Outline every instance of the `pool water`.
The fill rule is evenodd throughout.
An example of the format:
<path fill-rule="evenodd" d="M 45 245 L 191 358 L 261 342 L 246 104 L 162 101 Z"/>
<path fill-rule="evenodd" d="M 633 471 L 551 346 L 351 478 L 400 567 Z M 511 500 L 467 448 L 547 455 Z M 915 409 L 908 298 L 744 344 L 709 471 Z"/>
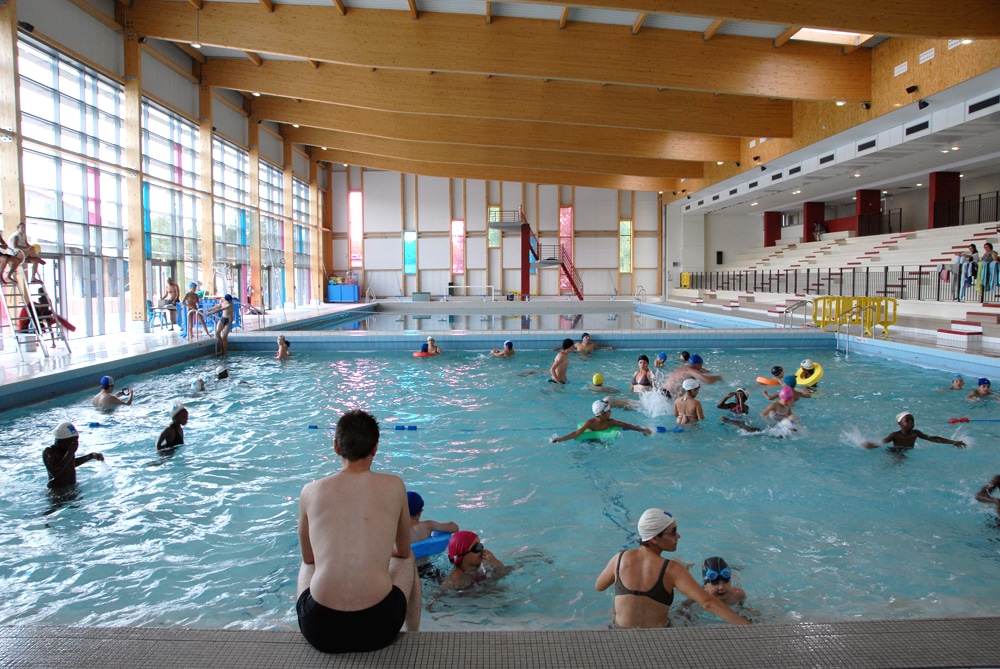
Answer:
<path fill-rule="evenodd" d="M 391 311 L 391 305 L 382 305 L 379 312 L 362 314 L 360 318 L 349 314 L 337 314 L 294 325 L 296 330 L 341 330 L 383 332 L 397 332 L 428 330 L 439 331 L 487 331 L 504 332 L 552 330 L 557 331 L 573 331 L 574 336 L 589 330 L 611 331 L 656 330 L 675 331 L 700 327 L 693 323 L 672 321 L 632 312 L 612 313 L 558 314 L 501 314 L 493 312 L 452 314 L 416 314 Z"/>
<path fill-rule="evenodd" d="M 845 359 L 832 351 L 699 351 L 725 380 L 700 393 L 708 421 L 676 434 L 672 416 L 615 410 L 615 418 L 655 429 L 651 437 L 628 431 L 610 442 L 548 442 L 588 417 L 597 394 L 585 386 L 600 371 L 608 387 L 628 388 L 638 351 L 601 351 L 589 356 L 573 355 L 565 388 L 545 382 L 553 353 L 528 351 L 505 361 L 467 352 L 416 360 L 407 352 L 365 355 L 297 354 L 285 364 L 249 353 L 230 356 L 231 377 L 198 396 L 189 390 L 193 377 L 213 378 L 214 361 L 201 361 L 118 381 L 136 390 L 136 405 L 106 416 L 90 408 L 88 392 L 0 415 L 0 483 L 5 521 L 0 532 L 0 624 L 157 625 L 295 630 L 294 602 L 299 556 L 296 535 L 298 495 L 303 483 L 338 470 L 329 429 L 342 411 L 360 406 L 373 412 L 383 425 L 377 468 L 399 475 L 426 499 L 425 517 L 471 528 L 514 572 L 495 585 L 471 594 L 439 596 L 432 581 L 424 581 L 424 630 L 601 628 L 610 622 L 613 596 L 594 591 L 594 579 L 617 550 L 636 545 L 635 523 L 645 507 L 660 506 L 676 514 L 681 537 L 675 558 L 694 563 L 719 554 L 733 566 L 757 623 L 993 615 L 1000 595 L 1000 527 L 989 508 L 972 497 L 1000 468 L 995 448 L 999 422 L 975 422 L 955 428 L 948 417 L 998 421 L 998 403 L 967 403 L 965 393 L 941 391 L 952 375 L 859 355 Z M 750 383 L 776 363 L 789 368 L 808 355 L 826 367 L 819 397 L 795 405 L 805 432 L 792 440 L 745 434 L 720 423 L 715 405 L 729 389 Z M 47 496 L 41 450 L 51 442 L 50 430 L 65 419 L 81 428 L 81 454 L 99 449 L 108 460 L 81 465 L 76 498 L 55 502 Z M 879 439 L 895 429 L 894 416 L 904 409 L 915 413 L 917 430 L 971 441 L 967 450 L 922 441 L 904 458 L 855 446 L 858 434 Z M 154 444 L 175 398 L 190 408 L 185 446 L 170 458 L 157 455 Z M 751 390 L 752 423 L 767 403 L 757 390 Z M 718 624 L 707 613 L 676 624 Z"/>

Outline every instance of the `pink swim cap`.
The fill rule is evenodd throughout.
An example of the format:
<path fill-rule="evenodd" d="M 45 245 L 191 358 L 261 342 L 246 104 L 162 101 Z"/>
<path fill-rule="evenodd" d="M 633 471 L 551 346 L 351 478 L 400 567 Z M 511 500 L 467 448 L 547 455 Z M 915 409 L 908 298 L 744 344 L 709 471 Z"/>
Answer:
<path fill-rule="evenodd" d="M 788 386 L 783 386 L 779 391 L 778 395 L 781 400 L 785 401 L 789 401 L 793 399 L 794 395 L 793 389 Z"/>

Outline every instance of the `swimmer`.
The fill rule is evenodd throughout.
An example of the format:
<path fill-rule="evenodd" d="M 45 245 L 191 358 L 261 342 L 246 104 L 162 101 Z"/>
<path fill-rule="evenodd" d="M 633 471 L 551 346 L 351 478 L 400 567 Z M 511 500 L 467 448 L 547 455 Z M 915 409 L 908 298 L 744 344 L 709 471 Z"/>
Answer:
<path fill-rule="evenodd" d="M 945 390 L 964 390 L 964 377 L 960 374 L 956 374 L 952 379 L 949 387 L 942 389 Z"/>
<path fill-rule="evenodd" d="M 802 361 L 796 375 L 800 373 L 802 378 L 805 379 L 812 375 L 815 369 L 815 364 L 812 360 L 807 358 Z M 818 385 L 818 381 L 810 386 L 808 387 L 815 389 Z"/>
<path fill-rule="evenodd" d="M 720 402 L 717 406 L 718 409 L 727 410 L 733 413 L 740 414 L 749 414 L 748 402 L 749 398 L 747 392 L 741 387 L 733 391 L 728 393 Z M 729 403 L 730 398 L 735 400 Z"/>
<path fill-rule="evenodd" d="M 589 390 L 606 394 L 616 394 L 621 392 L 616 388 L 604 385 L 604 379 L 603 375 L 599 373 L 594 373 L 591 383 L 587 384 L 586 388 Z"/>
<path fill-rule="evenodd" d="M 198 313 L 200 297 L 197 292 L 197 284 L 193 282 L 189 284 L 189 291 L 185 295 L 182 301 L 186 313 L 190 314 L 190 322 L 188 324 L 188 333 L 192 334 L 200 319 L 200 321 L 205 332 L 206 336 L 211 336 L 204 316 Z"/>
<path fill-rule="evenodd" d="M 182 426 L 187 424 L 188 418 L 188 411 L 181 403 L 177 402 L 172 405 L 170 413 L 172 423 L 163 430 L 160 435 L 156 445 L 157 452 L 171 452 L 178 446 L 184 444 L 184 435 Z"/>
<path fill-rule="evenodd" d="M 751 623 L 733 611 L 722 601 L 701 588 L 681 562 L 662 558 L 662 552 L 676 552 L 680 536 L 675 518 L 663 509 L 652 508 L 646 510 L 638 520 L 639 548 L 620 551 L 612 557 L 595 582 L 596 591 L 603 591 L 614 585 L 614 626 L 622 628 L 670 627 L 670 611 L 675 589 L 698 603 L 707 611 L 731 624 L 746 625 Z"/>
<path fill-rule="evenodd" d="M 780 383 L 784 382 L 783 381 L 784 372 L 783 367 L 776 365 L 771 368 L 770 372 L 773 379 Z"/>
<path fill-rule="evenodd" d="M 205 312 L 209 315 L 217 313 L 221 314 L 216 326 L 216 341 L 218 349 L 217 354 L 225 357 L 228 353 L 228 338 L 234 323 L 234 305 L 232 295 L 227 293 L 223 297 L 217 306 Z"/>
<path fill-rule="evenodd" d="M 613 350 L 613 347 L 605 345 L 599 345 L 593 342 L 591 336 L 586 332 L 582 334 L 580 342 L 579 342 L 574 345 L 574 351 L 581 353 L 590 353 L 596 350 Z"/>
<path fill-rule="evenodd" d="M 455 567 L 441 585 L 441 591 L 460 590 L 488 580 L 498 580 L 510 572 L 513 567 L 506 566 L 490 551 L 485 548 L 475 533 L 468 531 L 458 531 L 451 536 L 447 550 L 449 560 Z"/>
<path fill-rule="evenodd" d="M 633 376 L 631 387 L 633 392 L 646 392 L 652 390 L 654 386 L 653 381 L 653 375 L 649 367 L 649 358 L 644 354 L 638 356 L 637 365 L 638 363 L 638 370 Z"/>
<path fill-rule="evenodd" d="M 687 364 L 690 362 L 691 354 L 687 351 L 683 351 L 678 355 L 683 364 Z"/>
<path fill-rule="evenodd" d="M 411 524 L 410 537 L 411 544 L 428 539 L 434 531 L 454 534 L 459 531 L 459 526 L 453 522 L 443 523 L 431 520 L 420 520 L 424 507 L 424 501 L 418 493 L 411 491 L 407 491 L 407 498 Z"/>
<path fill-rule="evenodd" d="M 667 355 L 663 352 L 659 352 L 654 361 L 654 367 L 657 368 L 665 367 L 666 363 Z"/>
<path fill-rule="evenodd" d="M 978 387 L 969 394 L 966 399 L 969 400 L 976 400 L 991 397 L 996 397 L 1000 400 L 1000 395 L 997 394 L 991 391 L 991 385 L 989 379 L 985 378 L 978 378 Z"/>
<path fill-rule="evenodd" d="M 76 484 L 76 467 L 91 460 L 105 461 L 102 453 L 96 452 L 84 456 L 76 457 L 76 453 L 79 445 L 79 433 L 73 424 L 69 422 L 63 422 L 55 428 L 53 433 L 55 441 L 53 445 L 43 449 L 43 460 L 49 476 L 47 487 L 51 489 L 57 489 L 69 487 Z"/>
<path fill-rule="evenodd" d="M 794 422 L 799 421 L 792 411 L 792 404 L 794 400 L 794 391 L 788 386 L 783 386 L 778 393 L 778 398 L 767 406 L 759 415 L 766 420 L 776 423 L 781 422 L 787 419 Z"/>
<path fill-rule="evenodd" d="M 277 349 L 276 359 L 281 360 L 287 360 L 290 356 L 290 344 L 283 335 L 282 335 L 277 338 L 278 351 Z"/>
<path fill-rule="evenodd" d="M 114 394 L 115 381 L 113 377 L 109 376 L 103 376 L 100 381 L 101 391 L 93 397 L 92 402 L 94 407 L 103 411 L 110 411 L 121 405 L 131 405 L 133 400 L 133 391 L 126 389 Z"/>
<path fill-rule="evenodd" d="M 896 415 L 896 422 L 900 425 L 900 430 L 893 432 L 879 442 L 865 442 L 861 445 L 867 449 L 873 449 L 891 442 L 892 446 L 887 450 L 894 452 L 899 452 L 912 449 L 918 438 L 936 443 L 953 445 L 960 449 L 966 448 L 965 442 L 952 440 L 938 436 L 929 436 L 914 428 L 914 417 L 912 413 L 905 411 Z"/>
<path fill-rule="evenodd" d="M 731 569 L 726 561 L 720 557 L 711 557 L 704 560 L 702 567 L 702 579 L 704 589 L 711 595 L 730 605 L 742 603 L 746 597 L 744 589 L 730 586 L 732 575 Z"/>
<path fill-rule="evenodd" d="M 1000 514 L 1000 498 L 993 497 L 992 493 L 1000 489 L 1000 475 L 997 475 L 978 492 L 975 497 L 977 501 L 984 503 L 994 505 L 996 513 Z"/>
<path fill-rule="evenodd" d="M 677 425 L 692 424 L 704 419 L 703 407 L 696 397 L 701 386 L 697 380 L 689 378 L 683 381 L 682 386 L 685 393 L 674 402 L 674 413 Z"/>
<path fill-rule="evenodd" d="M 801 399 L 811 399 L 812 395 L 807 392 L 799 391 L 797 385 L 797 378 L 793 375 L 788 375 L 783 378 L 783 387 L 787 387 L 791 389 L 793 393 L 792 398 L 792 402 L 795 402 Z M 765 390 L 761 393 L 770 401 L 777 400 L 781 389 L 772 395 Z M 804 388 L 804 390 L 809 391 L 808 387 Z"/>
<path fill-rule="evenodd" d="M 550 368 L 550 376 L 549 383 L 565 384 L 567 381 L 567 375 L 569 364 L 569 359 L 568 355 L 574 348 L 574 344 L 571 339 L 567 338 L 562 341 L 562 347 L 557 354 Z"/>
<path fill-rule="evenodd" d="M 206 389 L 204 380 L 201 378 L 197 378 L 191 382 L 192 391 L 197 392 L 204 392 Z"/>
<path fill-rule="evenodd" d="M 433 336 L 428 336 L 426 344 L 421 346 L 421 352 L 425 352 L 431 355 L 439 355 L 443 353 L 442 349 L 437 345 Z"/>
<path fill-rule="evenodd" d="M 224 366 L 220 366 L 215 369 L 217 380 L 221 381 L 229 378 L 228 369 Z"/>
<path fill-rule="evenodd" d="M 505 358 L 513 356 L 516 352 L 514 349 L 514 343 L 510 340 L 504 341 L 503 349 L 493 349 L 491 354 L 495 357 Z"/>
<path fill-rule="evenodd" d="M 692 354 L 687 364 L 682 365 L 673 371 L 662 384 L 661 389 L 665 391 L 668 398 L 680 394 L 684 379 L 694 379 L 703 384 L 711 384 L 722 380 L 721 376 L 712 374 L 703 368 L 703 360 L 699 354 Z"/>
<path fill-rule="evenodd" d="M 651 434 L 652 430 L 616 420 L 611 417 L 611 406 L 606 399 L 595 401 L 592 405 L 592 410 L 594 417 L 587 420 L 576 430 L 564 436 L 551 438 L 550 443 L 566 441 L 574 438 L 588 431 L 595 432 L 602 431 L 614 426 L 627 430 L 637 431 L 647 435 Z"/>

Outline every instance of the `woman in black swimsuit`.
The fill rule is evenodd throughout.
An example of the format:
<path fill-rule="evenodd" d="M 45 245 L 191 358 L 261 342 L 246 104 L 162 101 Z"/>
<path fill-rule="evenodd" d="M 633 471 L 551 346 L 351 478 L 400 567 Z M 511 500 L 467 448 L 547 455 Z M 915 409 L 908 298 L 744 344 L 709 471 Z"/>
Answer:
<path fill-rule="evenodd" d="M 663 558 L 661 552 L 675 552 L 680 537 L 675 518 L 663 509 L 650 508 L 643 513 L 638 523 L 640 548 L 621 551 L 613 556 L 594 585 L 599 592 L 615 585 L 614 625 L 622 628 L 643 627 L 666 627 L 670 625 L 669 612 L 675 588 L 704 607 L 707 611 L 732 624 L 746 625 L 750 622 L 737 614 L 724 603 L 706 592 L 681 563 Z"/>

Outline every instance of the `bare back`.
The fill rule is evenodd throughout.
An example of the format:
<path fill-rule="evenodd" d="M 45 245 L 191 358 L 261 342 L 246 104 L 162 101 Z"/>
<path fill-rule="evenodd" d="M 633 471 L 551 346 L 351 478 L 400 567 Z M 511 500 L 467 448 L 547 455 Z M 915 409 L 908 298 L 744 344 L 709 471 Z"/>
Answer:
<path fill-rule="evenodd" d="M 389 593 L 393 584 L 389 573 L 390 557 L 409 556 L 410 519 L 404 483 L 398 477 L 369 471 L 354 471 L 348 467 L 339 473 L 311 483 L 303 488 L 300 501 L 300 541 L 304 563 L 314 562 L 315 570 L 308 584 L 313 598 L 319 603 L 335 610 L 350 611 L 365 609 L 379 602 Z"/>

